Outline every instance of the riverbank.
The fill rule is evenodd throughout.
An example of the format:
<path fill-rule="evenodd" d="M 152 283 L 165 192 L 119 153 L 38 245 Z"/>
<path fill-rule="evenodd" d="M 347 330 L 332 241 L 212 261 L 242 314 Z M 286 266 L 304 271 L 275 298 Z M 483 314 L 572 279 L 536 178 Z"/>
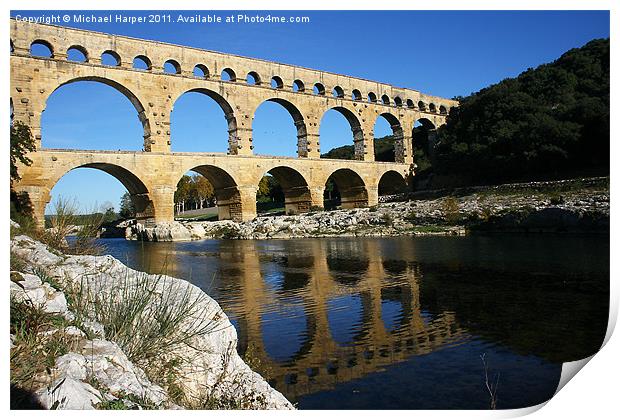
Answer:
<path fill-rule="evenodd" d="M 247 365 L 236 352 L 237 335 L 235 329 L 217 303 L 200 289 L 183 280 L 163 275 L 151 275 L 130 269 L 112 256 L 64 255 L 25 235 L 18 235 L 11 240 L 11 408 L 86 409 L 292 409 L 290 402 Z"/>
<path fill-rule="evenodd" d="M 204 239 L 271 239 L 347 236 L 460 235 L 473 231 L 498 232 L 571 232 L 604 233 L 609 232 L 609 178 L 596 178 L 549 182 L 538 182 L 421 193 L 411 196 L 408 201 L 383 203 L 376 207 L 341 210 L 312 212 L 299 215 L 259 217 L 251 221 L 240 223 L 231 221 L 201 222 L 176 221 L 147 227 L 138 223 L 126 229 L 126 239 L 152 241 L 184 241 Z"/>

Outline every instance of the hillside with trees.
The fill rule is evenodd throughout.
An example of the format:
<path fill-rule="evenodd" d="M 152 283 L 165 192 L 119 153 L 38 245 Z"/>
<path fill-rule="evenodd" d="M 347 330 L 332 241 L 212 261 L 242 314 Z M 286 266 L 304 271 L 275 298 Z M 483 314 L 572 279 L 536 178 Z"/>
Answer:
<path fill-rule="evenodd" d="M 378 161 L 388 161 L 386 162 L 394 161 L 394 137 L 391 135 L 378 138 L 376 138 L 374 142 L 375 150 L 375 160 Z M 347 145 L 331 149 L 331 150 L 326 153 L 322 154 L 321 158 L 354 160 L 354 145 Z"/>
<path fill-rule="evenodd" d="M 596 39 L 579 48 L 570 50 L 555 61 L 524 72 L 515 78 L 506 79 L 460 100 L 460 107 L 451 109 L 446 124 L 438 130 L 438 145 L 431 161 L 432 171 L 445 179 L 460 180 L 466 183 L 498 183 L 512 181 L 559 178 L 586 175 L 609 175 L 610 141 L 609 98 L 610 92 L 610 72 L 609 39 Z"/>

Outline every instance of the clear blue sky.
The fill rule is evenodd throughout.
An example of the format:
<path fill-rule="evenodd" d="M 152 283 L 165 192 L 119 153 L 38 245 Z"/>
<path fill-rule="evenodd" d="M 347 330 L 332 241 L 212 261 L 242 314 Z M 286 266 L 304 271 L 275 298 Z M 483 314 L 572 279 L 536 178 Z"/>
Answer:
<path fill-rule="evenodd" d="M 310 24 L 180 24 L 65 24 L 75 27 L 214 50 L 315 68 L 380 81 L 444 97 L 464 96 L 507 77 L 514 77 L 526 69 L 555 59 L 569 49 L 581 46 L 593 38 L 609 37 L 609 13 L 605 11 L 361 11 L 347 12 L 294 11 L 283 15 L 310 16 Z M 107 86 L 83 82 L 63 87 L 50 96 L 43 120 L 43 147 L 138 150 L 142 148 L 142 133 L 135 110 L 125 97 Z M 186 94 L 177 101 L 171 118 L 173 151 L 225 151 L 227 146 L 226 126 L 222 111 L 208 99 L 200 95 Z M 85 210 L 108 201 L 117 204 L 125 189 L 109 175 L 90 169 L 78 169 L 64 176 L 52 192 L 52 196 L 75 197 Z M 257 111 L 254 122 L 255 153 L 291 156 L 295 154 L 296 137 L 291 117 L 280 105 L 265 103 Z M 331 110 L 321 121 L 321 151 L 352 143 L 351 131 L 343 117 Z M 13 11 L 10 15 L 37 16 L 64 13 L 52 11 Z M 380 119 L 375 130 L 377 137 L 391 133 L 388 123 Z M 241 12 L 209 11 L 222 17 Z M 196 13 L 164 11 L 175 19 L 177 14 L 191 15 Z M 152 12 L 121 12 L 126 16 L 147 14 Z M 105 15 L 111 12 L 94 11 L 86 14 Z"/>

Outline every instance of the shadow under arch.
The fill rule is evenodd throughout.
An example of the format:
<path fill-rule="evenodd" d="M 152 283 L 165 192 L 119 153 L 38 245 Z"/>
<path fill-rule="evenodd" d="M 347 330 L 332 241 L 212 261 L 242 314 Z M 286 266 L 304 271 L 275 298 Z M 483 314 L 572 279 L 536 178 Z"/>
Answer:
<path fill-rule="evenodd" d="M 321 119 L 321 123 L 323 120 L 323 118 L 328 111 L 332 110 L 336 111 L 345 117 L 350 126 L 352 132 L 354 145 L 354 160 L 364 160 L 363 132 L 360 121 L 356 115 L 352 111 L 345 107 L 340 106 L 336 106 L 326 110 Z"/>
<path fill-rule="evenodd" d="M 125 96 L 129 100 L 136 110 L 141 124 L 143 128 L 143 151 L 151 151 L 151 130 L 150 123 L 143 105 L 136 95 L 129 89 L 121 83 L 111 79 L 97 76 L 86 76 L 84 77 L 78 77 L 67 80 L 58 85 L 47 97 L 45 101 L 46 105 L 52 95 L 64 86 L 81 82 L 95 82 L 110 86 Z"/>
<path fill-rule="evenodd" d="M 415 121 L 412 133 L 412 150 L 414 153 L 414 163 L 416 163 L 416 154 L 422 155 L 431 158 L 434 156 L 434 152 L 437 142 L 437 127 L 429 118 L 420 118 Z"/>
<path fill-rule="evenodd" d="M 195 88 L 184 91 L 175 99 L 170 116 L 172 116 L 172 112 L 176 103 L 184 94 L 193 92 L 203 94 L 215 101 L 224 113 L 228 128 L 228 154 L 233 155 L 239 154 L 238 152 L 237 120 L 233 108 L 226 99 L 215 91 L 204 88 Z"/>
<path fill-rule="evenodd" d="M 309 149 L 306 124 L 303 115 L 293 103 L 281 98 L 269 98 L 259 104 L 254 111 L 254 116 L 263 103 L 268 102 L 275 103 L 283 107 L 291 116 L 297 132 L 297 151 L 298 157 L 307 157 Z"/>
<path fill-rule="evenodd" d="M 340 204 L 342 208 L 347 208 L 368 207 L 368 192 L 365 184 L 361 176 L 351 169 L 345 168 L 341 168 L 332 172 L 326 181 L 326 185 L 331 179 L 336 186 L 340 195 Z"/>
<path fill-rule="evenodd" d="M 416 123 L 418 123 L 423 127 L 429 130 L 432 130 L 437 128 L 433 122 L 427 118 L 420 118 L 416 120 Z"/>
<path fill-rule="evenodd" d="M 213 187 L 216 200 L 216 204 L 218 209 L 218 220 L 224 220 L 228 219 L 237 220 L 241 220 L 242 216 L 243 206 L 237 182 L 227 171 L 216 166 L 206 164 L 192 167 L 183 173 L 193 171 L 205 177 L 210 182 Z"/>
<path fill-rule="evenodd" d="M 383 118 L 389 123 L 392 130 L 392 135 L 394 139 L 394 162 L 403 163 L 405 162 L 405 151 L 404 136 L 402 126 L 399 119 L 395 116 L 389 112 L 385 112 L 378 115 L 374 125 L 376 125 L 378 119 Z"/>
<path fill-rule="evenodd" d="M 407 191 L 407 183 L 405 178 L 401 174 L 394 170 L 391 170 L 384 173 L 381 177 L 378 184 L 378 195 L 383 196 L 403 193 Z"/>
<path fill-rule="evenodd" d="M 281 187 L 284 195 L 284 201 L 286 214 L 295 214 L 304 213 L 310 211 L 312 203 L 311 193 L 308 183 L 303 175 L 295 169 L 287 166 L 277 166 L 270 169 L 266 172 L 274 177 Z M 256 181 L 256 186 L 260 181 L 260 179 Z"/>
<path fill-rule="evenodd" d="M 149 194 L 149 190 L 143 181 L 136 175 L 124 167 L 114 164 L 103 162 L 94 162 L 77 165 L 70 168 L 54 179 L 50 183 L 50 192 L 59 180 L 74 169 L 87 168 L 100 170 L 112 176 L 116 179 L 126 188 L 130 195 L 131 199 L 136 211 L 136 219 L 139 221 L 152 221 L 155 217 L 155 208 Z"/>

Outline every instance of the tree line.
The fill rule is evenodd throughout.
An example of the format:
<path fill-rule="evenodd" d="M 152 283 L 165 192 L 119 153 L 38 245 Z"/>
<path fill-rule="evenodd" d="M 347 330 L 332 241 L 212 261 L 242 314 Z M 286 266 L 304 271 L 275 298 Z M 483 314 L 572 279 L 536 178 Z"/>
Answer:
<path fill-rule="evenodd" d="M 498 183 L 510 181 L 568 177 L 578 175 L 609 175 L 610 151 L 610 117 L 609 113 L 610 77 L 610 39 L 596 39 L 579 48 L 572 49 L 551 63 L 528 69 L 517 77 L 506 79 L 460 100 L 460 107 L 450 109 L 446 125 L 439 128 L 437 135 L 438 144 L 431 160 L 432 172 L 444 177 L 460 178 L 463 183 Z"/>
<path fill-rule="evenodd" d="M 216 203 L 213 186 L 204 176 L 197 174 L 190 175 L 183 175 L 177 185 L 177 189 L 174 194 L 175 212 L 180 213 L 191 210 L 201 209 L 214 206 Z"/>

